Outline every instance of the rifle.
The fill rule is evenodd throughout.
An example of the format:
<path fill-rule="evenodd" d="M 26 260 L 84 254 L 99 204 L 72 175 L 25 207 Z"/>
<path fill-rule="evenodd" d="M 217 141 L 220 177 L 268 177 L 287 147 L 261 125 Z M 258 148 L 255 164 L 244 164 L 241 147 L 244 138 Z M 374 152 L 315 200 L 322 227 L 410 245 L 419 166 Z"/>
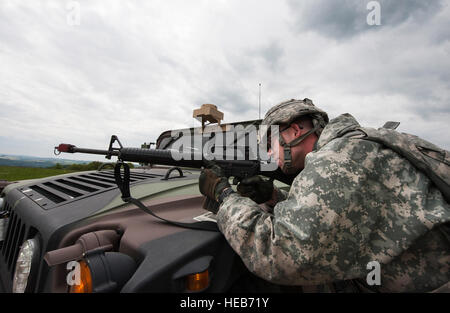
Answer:
<path fill-rule="evenodd" d="M 117 136 L 112 135 L 108 150 L 103 150 L 80 148 L 70 144 L 61 144 L 54 149 L 56 156 L 62 152 L 69 153 L 81 153 L 101 155 L 105 155 L 105 158 L 109 159 L 113 156 L 117 157 L 120 162 L 130 162 L 147 163 L 163 165 L 168 165 L 180 167 L 200 168 L 205 167 L 211 162 L 203 155 L 196 152 L 191 152 L 189 159 L 181 158 L 187 154 L 175 150 L 157 149 L 148 149 L 123 147 Z M 221 167 L 226 177 L 233 177 L 233 184 L 236 184 L 245 178 L 257 175 L 262 175 L 272 179 L 276 179 L 282 182 L 290 185 L 295 177 L 284 174 L 279 168 L 272 171 L 265 171 L 261 170 L 261 165 L 265 162 L 261 160 L 213 160 L 214 163 Z M 112 147 L 116 141 L 120 147 Z"/>
<path fill-rule="evenodd" d="M 203 155 L 196 152 L 191 152 L 189 158 L 181 158 L 187 154 L 175 150 L 157 149 L 148 149 L 123 147 L 117 136 L 112 135 L 108 150 L 103 150 L 80 148 L 70 144 L 61 144 L 55 148 L 54 152 L 56 156 L 62 152 L 69 153 L 81 153 L 103 155 L 109 160 L 113 155 L 119 159 L 115 167 L 115 179 L 118 186 L 122 193 L 122 198 L 124 201 L 131 202 L 139 206 L 140 208 L 156 217 L 161 218 L 155 215 L 138 200 L 132 198 L 129 189 L 129 166 L 124 162 L 134 162 L 195 168 L 207 167 L 212 162 Z M 290 176 L 285 174 L 278 168 L 272 171 L 263 171 L 260 166 L 265 162 L 258 160 L 213 160 L 215 164 L 221 167 L 226 177 L 233 177 L 233 184 L 236 184 L 244 178 L 259 175 L 266 176 L 272 180 L 276 179 L 287 184 L 291 184 L 295 176 Z M 215 200 L 205 197 L 204 208 L 213 212 L 217 212 L 219 204 Z M 170 223 L 175 224 L 179 226 L 193 228 L 185 224 L 193 225 L 197 223 L 181 223 L 165 220 Z M 124 177 L 121 176 L 121 167 L 124 166 Z M 120 147 L 113 147 L 116 141 Z M 203 226 L 196 229 L 205 229 Z M 197 222 L 200 224 L 205 222 Z"/>

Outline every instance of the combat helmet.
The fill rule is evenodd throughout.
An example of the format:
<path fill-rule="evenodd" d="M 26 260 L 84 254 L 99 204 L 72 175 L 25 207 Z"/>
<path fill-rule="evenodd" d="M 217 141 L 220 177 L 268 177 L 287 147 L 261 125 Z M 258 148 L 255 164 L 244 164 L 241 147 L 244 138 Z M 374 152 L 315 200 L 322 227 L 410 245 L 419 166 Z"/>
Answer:
<path fill-rule="evenodd" d="M 267 128 L 263 128 L 265 133 L 260 134 L 260 138 L 263 138 L 262 142 L 266 142 L 267 138 L 267 132 L 270 131 L 272 125 L 290 124 L 302 116 L 310 116 L 314 127 L 309 131 L 298 138 L 288 143 L 285 142 L 281 136 L 279 136 L 279 143 L 284 147 L 284 160 L 283 173 L 292 174 L 296 171 L 292 166 L 291 147 L 298 145 L 303 140 L 312 133 L 315 132 L 319 136 L 329 120 L 327 113 L 314 105 L 311 99 L 306 98 L 302 100 L 291 99 L 280 103 L 271 108 L 266 114 L 264 119 L 261 124 L 267 126 Z"/>

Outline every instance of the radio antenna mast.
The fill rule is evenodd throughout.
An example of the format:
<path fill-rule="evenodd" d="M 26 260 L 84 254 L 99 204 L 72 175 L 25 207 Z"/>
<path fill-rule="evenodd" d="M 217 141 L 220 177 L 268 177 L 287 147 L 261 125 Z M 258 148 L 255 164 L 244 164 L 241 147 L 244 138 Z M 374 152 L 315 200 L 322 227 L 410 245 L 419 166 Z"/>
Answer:
<path fill-rule="evenodd" d="M 259 83 L 259 119 L 261 119 L 261 83 Z"/>

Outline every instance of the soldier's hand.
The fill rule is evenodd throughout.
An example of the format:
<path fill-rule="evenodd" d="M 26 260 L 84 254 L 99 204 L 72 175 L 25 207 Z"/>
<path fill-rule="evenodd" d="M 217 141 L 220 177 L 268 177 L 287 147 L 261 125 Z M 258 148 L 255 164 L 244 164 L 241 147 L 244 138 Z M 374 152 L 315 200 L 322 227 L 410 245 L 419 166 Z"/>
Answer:
<path fill-rule="evenodd" d="M 246 178 L 241 181 L 237 187 L 238 192 L 241 196 L 248 197 L 254 201 L 259 204 L 264 203 L 268 201 L 272 198 L 274 187 L 272 179 L 265 179 L 260 176 L 251 176 L 253 177 Z"/>
<path fill-rule="evenodd" d="M 199 179 L 199 188 L 201 193 L 206 196 L 217 201 L 222 192 L 225 188 L 230 187 L 230 185 L 221 168 L 210 161 L 205 169 L 202 170 Z"/>

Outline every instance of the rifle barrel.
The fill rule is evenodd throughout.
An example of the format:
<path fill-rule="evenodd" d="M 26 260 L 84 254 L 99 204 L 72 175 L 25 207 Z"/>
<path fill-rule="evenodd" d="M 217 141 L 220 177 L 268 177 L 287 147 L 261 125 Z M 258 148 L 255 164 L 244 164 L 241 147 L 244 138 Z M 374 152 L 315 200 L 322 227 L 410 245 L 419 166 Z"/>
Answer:
<path fill-rule="evenodd" d="M 94 149 L 80 148 L 74 147 L 70 153 L 83 153 L 88 154 L 107 155 L 119 156 L 119 151 L 113 150 L 113 151 Z"/>

